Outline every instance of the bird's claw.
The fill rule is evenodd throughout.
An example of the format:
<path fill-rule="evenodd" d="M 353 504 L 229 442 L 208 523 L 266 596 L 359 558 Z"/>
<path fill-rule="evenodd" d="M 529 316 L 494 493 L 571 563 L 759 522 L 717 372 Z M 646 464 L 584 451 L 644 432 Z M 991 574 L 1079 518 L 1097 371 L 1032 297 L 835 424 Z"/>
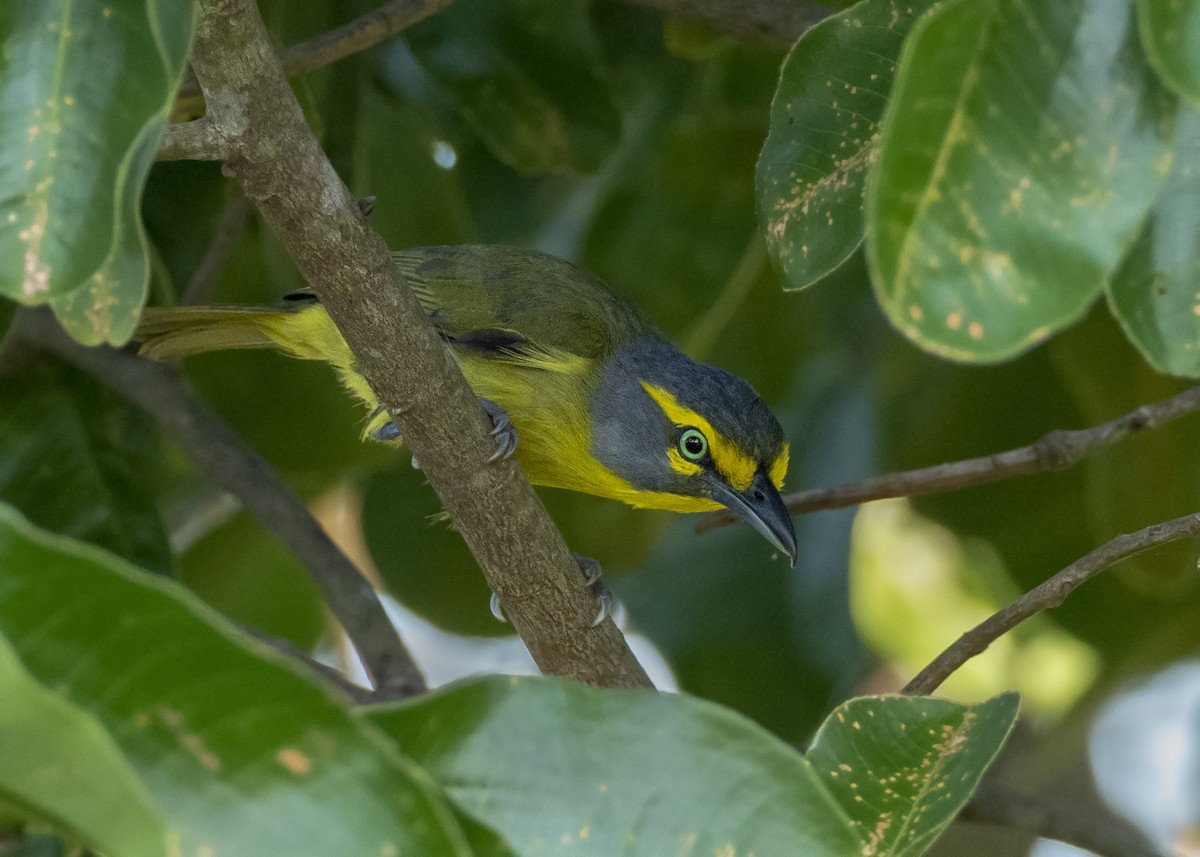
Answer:
<path fill-rule="evenodd" d="M 507 413 L 501 406 L 486 398 L 479 396 L 479 402 L 494 424 L 490 434 L 496 438 L 497 450 L 487 459 L 488 463 L 510 458 L 516 450 L 519 438 L 516 428 L 512 424 Z"/>
<path fill-rule="evenodd" d="M 400 438 L 400 431 L 394 422 L 387 422 L 372 433 L 372 437 L 378 441 L 385 442 L 394 441 Z"/>
<path fill-rule="evenodd" d="M 604 583 L 602 579 L 602 569 L 600 564 L 596 559 L 576 554 L 572 554 L 585 578 L 585 582 L 590 591 L 595 595 L 599 603 L 598 612 L 590 627 L 596 627 L 612 614 L 613 594 Z M 503 611 L 498 593 L 492 592 L 490 598 L 489 607 L 492 615 L 500 622 L 508 622 Z"/>
<path fill-rule="evenodd" d="M 596 627 L 612 614 L 613 595 L 602 579 L 602 567 L 596 559 L 577 554 L 573 554 L 574 559 L 584 575 L 586 585 L 596 597 L 599 605 L 598 612 L 590 627 Z"/>
<path fill-rule="evenodd" d="M 490 400 L 479 396 L 479 402 L 493 423 L 491 435 L 496 438 L 497 450 L 487 459 L 488 463 L 512 457 L 517 447 L 519 438 L 516 428 L 511 422 L 507 413 L 501 406 Z M 370 435 L 375 441 L 390 442 L 401 440 L 401 432 L 394 422 L 388 421 L 371 431 Z M 382 406 L 372 413 L 372 419 L 382 414 Z M 412 461 L 414 468 L 421 469 L 415 456 Z"/>

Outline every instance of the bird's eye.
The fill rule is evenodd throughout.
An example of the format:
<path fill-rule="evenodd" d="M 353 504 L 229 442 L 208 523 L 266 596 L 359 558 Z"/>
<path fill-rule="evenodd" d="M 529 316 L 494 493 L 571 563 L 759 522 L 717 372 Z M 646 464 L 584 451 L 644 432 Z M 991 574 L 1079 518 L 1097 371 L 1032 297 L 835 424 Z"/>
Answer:
<path fill-rule="evenodd" d="M 694 462 L 698 462 L 704 459 L 708 453 L 708 441 L 702 432 L 694 428 L 688 428 L 681 433 L 678 440 L 678 449 L 685 459 Z"/>

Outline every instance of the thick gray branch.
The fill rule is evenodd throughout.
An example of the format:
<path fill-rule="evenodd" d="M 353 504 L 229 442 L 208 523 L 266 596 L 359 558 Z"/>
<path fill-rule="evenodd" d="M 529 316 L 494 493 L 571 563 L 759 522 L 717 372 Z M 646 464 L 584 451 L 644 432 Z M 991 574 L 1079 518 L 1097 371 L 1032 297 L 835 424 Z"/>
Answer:
<path fill-rule="evenodd" d="M 188 122 L 171 124 L 166 127 L 156 157 L 159 161 L 186 160 L 219 160 L 226 156 L 226 144 L 208 117 Z"/>
<path fill-rule="evenodd" d="M 597 606 L 565 543 L 515 462 L 487 463 L 494 447 L 490 423 L 392 261 L 382 240 L 368 225 L 308 127 L 266 35 L 258 10 L 251 0 L 205 0 L 199 3 L 193 66 L 204 92 L 210 118 L 230 147 L 224 170 L 236 179 L 281 240 L 350 345 L 366 378 L 391 414 L 441 500 L 542 671 L 604 686 L 649 686 L 648 679 L 611 620 L 591 628 Z"/>

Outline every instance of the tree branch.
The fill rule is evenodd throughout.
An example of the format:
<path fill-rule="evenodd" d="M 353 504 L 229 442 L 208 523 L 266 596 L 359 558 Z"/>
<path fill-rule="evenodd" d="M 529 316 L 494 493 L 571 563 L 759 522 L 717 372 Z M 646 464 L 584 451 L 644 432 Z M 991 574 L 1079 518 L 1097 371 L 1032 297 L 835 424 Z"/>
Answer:
<path fill-rule="evenodd" d="M 224 171 L 238 180 L 285 246 L 347 341 L 364 375 L 394 420 L 516 628 L 542 671 L 604 686 L 649 686 L 649 680 L 611 619 L 591 628 L 597 606 L 568 548 L 514 461 L 487 462 L 495 447 L 491 424 L 392 261 L 384 242 L 369 226 L 309 129 L 268 40 L 253 0 L 204 0 L 199 3 L 193 62 L 213 122 L 230 143 Z"/>
<path fill-rule="evenodd" d="M 392 0 L 338 28 L 286 49 L 278 55 L 285 74 L 290 77 L 319 69 L 349 55 L 366 50 L 450 5 L 453 0 Z M 189 98 L 201 95 L 201 88 L 194 74 L 189 74 L 181 85 L 176 98 Z"/>
<path fill-rule="evenodd" d="M 246 508 L 270 530 L 300 559 L 356 648 L 377 690 L 387 695 L 410 696 L 425 691 L 425 682 L 373 589 L 271 467 L 192 393 L 174 370 L 108 347 L 89 348 L 76 343 L 57 325 L 46 311 L 22 311 L 14 333 L 21 341 L 50 352 L 86 372 L 151 414 L 176 445 L 217 485 L 238 497 Z"/>
<path fill-rule="evenodd" d="M 785 495 L 785 505 L 793 515 L 845 507 L 881 499 L 918 496 L 953 491 L 1019 476 L 1066 470 L 1089 455 L 1142 431 L 1152 429 L 1200 410 L 1200 387 L 1194 387 L 1167 400 L 1143 406 L 1121 417 L 1088 429 L 1051 431 L 1031 445 L 987 456 L 885 475 L 832 488 L 808 490 Z M 742 521 L 738 517 L 722 512 L 709 515 L 697 525 L 696 532 L 701 533 Z"/>
<path fill-rule="evenodd" d="M 1063 842 L 1105 857 L 1162 857 L 1162 853 L 1134 827 L 1099 807 L 1075 806 L 1060 800 L 1048 800 L 1045 795 L 1032 796 L 1024 794 L 985 779 L 983 784 L 960 814 L 960 819 L 970 822 L 993 825 L 1024 831 L 1038 836 Z"/>
<path fill-rule="evenodd" d="M 1041 611 L 1059 606 L 1070 593 L 1097 574 L 1123 560 L 1156 546 L 1186 538 L 1200 538 L 1200 512 L 1150 526 L 1131 534 L 1120 535 L 1079 559 L 966 633 L 939 655 L 902 689 L 901 693 L 922 695 L 930 693 L 968 660 L 986 650 L 995 639 Z"/>
<path fill-rule="evenodd" d="M 169 124 L 165 129 L 155 159 L 161 161 L 184 160 L 221 160 L 227 155 L 226 142 L 218 133 L 216 126 L 206 117 L 188 122 Z"/>
<path fill-rule="evenodd" d="M 757 38 L 776 48 L 787 49 L 807 30 L 837 10 L 823 4 L 798 0 L 740 0 L 733 2 L 726 0 L 626 0 L 632 4 L 656 8 L 666 13 L 701 22 L 720 32 L 736 36 Z"/>

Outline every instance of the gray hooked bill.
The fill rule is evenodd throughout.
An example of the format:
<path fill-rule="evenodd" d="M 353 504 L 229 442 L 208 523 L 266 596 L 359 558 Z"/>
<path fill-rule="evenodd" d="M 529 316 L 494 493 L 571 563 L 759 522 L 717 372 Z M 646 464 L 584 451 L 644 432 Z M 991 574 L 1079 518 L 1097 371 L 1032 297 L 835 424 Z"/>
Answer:
<path fill-rule="evenodd" d="M 760 470 L 755 475 L 745 491 L 737 491 L 722 481 L 713 478 L 710 484 L 713 499 L 723 504 L 731 511 L 744 519 L 773 545 L 787 556 L 794 568 L 797 558 L 797 543 L 792 519 L 778 491 L 767 475 Z"/>

